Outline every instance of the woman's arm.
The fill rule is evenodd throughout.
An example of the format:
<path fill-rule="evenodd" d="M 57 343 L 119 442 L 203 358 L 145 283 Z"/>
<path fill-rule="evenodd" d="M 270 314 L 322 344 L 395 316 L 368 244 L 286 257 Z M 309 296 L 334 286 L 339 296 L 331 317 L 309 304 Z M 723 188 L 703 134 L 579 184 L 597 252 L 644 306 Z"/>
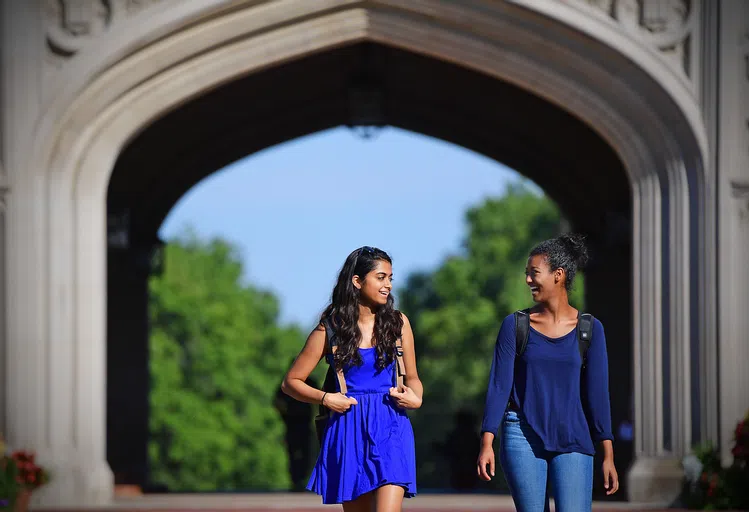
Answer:
<path fill-rule="evenodd" d="M 593 442 L 599 443 L 603 458 L 602 468 L 604 479 L 604 484 L 607 496 L 617 492 L 619 486 L 618 477 L 614 462 L 613 439 L 610 408 L 608 363 L 605 334 L 601 321 L 595 320 L 593 324 L 593 330 L 591 343 L 588 349 L 586 366 L 584 374 L 585 393 L 583 397 L 586 415 Z"/>
<path fill-rule="evenodd" d="M 585 392 L 583 397 L 586 415 L 592 439 L 596 443 L 601 443 L 606 440 L 613 441 L 611 422 L 608 363 L 605 333 L 601 322 L 595 319 L 593 323 L 593 330 L 591 342 L 587 354 L 584 375 Z"/>
<path fill-rule="evenodd" d="M 417 409 L 421 407 L 423 400 L 423 386 L 419 378 L 416 363 L 413 331 L 409 321 L 405 314 L 401 313 L 403 321 L 403 326 L 401 336 L 401 340 L 403 352 L 403 361 L 405 369 L 404 390 L 399 390 L 392 388 L 390 392 L 400 407 L 408 409 Z"/>
<path fill-rule="evenodd" d="M 281 389 L 286 394 L 299 401 L 309 403 L 321 403 L 324 392 L 308 385 L 306 381 L 325 353 L 326 336 L 324 327 L 320 324 L 312 331 L 308 337 L 304 347 L 292 364 L 283 381 Z"/>
<path fill-rule="evenodd" d="M 282 391 L 298 401 L 309 403 L 319 403 L 338 413 L 343 413 L 357 403 L 356 398 L 346 396 L 338 392 L 324 392 L 305 383 L 307 379 L 325 353 L 326 341 L 325 329 L 320 323 L 310 334 L 304 347 L 287 373 L 282 384 Z"/>
<path fill-rule="evenodd" d="M 481 443 L 479 456 L 477 462 L 477 472 L 481 479 L 488 481 L 495 476 L 495 457 L 493 447 L 493 442 L 500 425 L 507 406 L 514 379 L 514 371 L 516 352 L 515 321 L 514 315 L 509 315 L 503 322 L 498 333 L 487 389 L 484 414 L 481 431 Z"/>
<path fill-rule="evenodd" d="M 484 413 L 481 430 L 482 438 L 482 445 L 491 445 L 498 430 L 508 403 L 514 379 L 514 369 L 516 353 L 516 344 L 514 315 L 510 315 L 502 322 L 497 338 L 487 388 Z"/>
<path fill-rule="evenodd" d="M 404 322 L 402 332 L 403 359 L 406 375 L 404 384 L 411 388 L 417 396 L 421 399 L 423 398 L 423 385 L 419 378 L 416 363 L 414 338 L 410 322 L 406 315 L 401 313 Z"/>

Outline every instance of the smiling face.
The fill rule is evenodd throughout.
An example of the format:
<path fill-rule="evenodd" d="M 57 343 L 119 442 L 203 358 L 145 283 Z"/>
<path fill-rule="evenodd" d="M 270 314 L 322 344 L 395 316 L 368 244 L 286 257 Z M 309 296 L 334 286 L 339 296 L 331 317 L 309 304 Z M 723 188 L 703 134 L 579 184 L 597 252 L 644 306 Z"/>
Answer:
<path fill-rule="evenodd" d="M 562 269 L 558 269 L 552 270 L 549 265 L 547 257 L 542 254 L 529 257 L 526 267 L 526 282 L 530 288 L 533 300 L 537 303 L 548 301 L 557 294 L 560 293 L 564 277 Z"/>
<path fill-rule="evenodd" d="M 360 302 L 363 304 L 371 304 L 382 305 L 386 304 L 392 289 L 392 267 L 389 262 L 382 260 L 375 260 L 375 266 L 363 279 L 356 275 L 352 279 L 353 284 L 360 292 Z"/>

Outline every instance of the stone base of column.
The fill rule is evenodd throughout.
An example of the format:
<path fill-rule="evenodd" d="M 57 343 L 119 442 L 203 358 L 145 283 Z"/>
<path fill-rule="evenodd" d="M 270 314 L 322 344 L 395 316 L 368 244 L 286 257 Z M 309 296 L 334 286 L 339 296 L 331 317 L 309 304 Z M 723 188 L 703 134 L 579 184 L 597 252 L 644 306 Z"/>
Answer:
<path fill-rule="evenodd" d="M 71 457 L 67 460 L 60 460 L 46 464 L 50 471 L 50 482 L 33 493 L 30 507 L 80 507 L 101 506 L 110 504 L 113 498 L 114 480 L 113 474 L 106 461 L 82 461 Z"/>
<path fill-rule="evenodd" d="M 681 492 L 684 474 L 680 461 L 674 457 L 638 457 L 630 468 L 626 476 L 628 493 L 627 497 L 630 502 L 664 505 L 669 506 L 677 499 Z"/>

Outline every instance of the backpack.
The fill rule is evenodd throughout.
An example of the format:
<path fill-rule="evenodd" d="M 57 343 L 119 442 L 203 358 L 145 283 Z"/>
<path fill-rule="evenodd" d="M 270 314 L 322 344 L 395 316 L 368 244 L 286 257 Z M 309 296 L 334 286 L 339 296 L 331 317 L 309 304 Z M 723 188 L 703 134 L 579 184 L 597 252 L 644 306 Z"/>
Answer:
<path fill-rule="evenodd" d="M 587 358 L 587 351 L 590 345 L 592 334 L 593 316 L 588 313 L 578 313 L 577 336 L 579 349 L 582 361 L 582 368 L 586 368 Z M 516 333 L 516 357 L 520 357 L 523 353 L 527 345 L 530 326 L 530 322 L 529 309 L 516 311 L 514 314 Z"/>
<path fill-rule="evenodd" d="M 326 334 L 326 360 L 329 366 L 323 385 L 322 391 L 329 393 L 335 393 L 339 391 L 346 396 L 347 393 L 347 387 L 343 371 L 340 369 L 336 370 L 334 363 L 334 355 L 338 347 L 335 332 L 327 318 L 322 321 Z M 403 351 L 400 337 L 396 341 L 396 371 L 394 375 L 394 386 L 402 390 L 406 374 L 403 359 Z M 318 413 L 315 418 L 315 428 L 318 441 L 322 445 L 322 439 L 330 417 L 334 412 L 322 404 L 318 405 Z"/>

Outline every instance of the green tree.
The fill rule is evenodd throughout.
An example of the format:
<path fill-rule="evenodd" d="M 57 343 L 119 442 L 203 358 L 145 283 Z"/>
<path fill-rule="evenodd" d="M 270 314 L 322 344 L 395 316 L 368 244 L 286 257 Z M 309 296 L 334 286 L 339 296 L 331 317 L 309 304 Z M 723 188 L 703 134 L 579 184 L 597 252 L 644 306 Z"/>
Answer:
<path fill-rule="evenodd" d="M 150 337 L 151 401 L 149 456 L 152 482 L 166 486 L 173 491 L 199 491 L 253 489 L 286 489 L 290 485 L 283 439 L 284 427 L 272 402 L 289 362 L 303 342 L 303 334 L 296 328 L 281 327 L 278 323 L 279 304 L 272 294 L 242 283 L 242 266 L 236 249 L 222 240 L 200 241 L 190 233 L 166 245 L 165 272 L 150 281 Z"/>
<path fill-rule="evenodd" d="M 561 223 L 560 214 L 554 202 L 519 183 L 510 185 L 501 197 L 489 199 L 468 211 L 466 217 L 468 230 L 461 253 L 450 257 L 435 271 L 410 275 L 401 296 L 400 307 L 410 318 L 415 334 L 419 370 L 427 397 L 421 410 L 413 416 L 417 445 L 418 474 L 421 485 L 426 488 L 445 487 L 450 470 L 449 463 L 436 449 L 449 435 L 454 415 L 460 410 L 469 410 L 475 414 L 477 423 L 481 418 L 488 376 L 497 332 L 503 318 L 515 310 L 533 305 L 523 275 L 528 253 L 536 243 L 559 234 Z M 576 304 L 582 304 L 582 275 L 570 299 Z M 477 454 L 478 444 L 470 444 Z M 490 486 L 501 488 L 501 481 Z"/>

